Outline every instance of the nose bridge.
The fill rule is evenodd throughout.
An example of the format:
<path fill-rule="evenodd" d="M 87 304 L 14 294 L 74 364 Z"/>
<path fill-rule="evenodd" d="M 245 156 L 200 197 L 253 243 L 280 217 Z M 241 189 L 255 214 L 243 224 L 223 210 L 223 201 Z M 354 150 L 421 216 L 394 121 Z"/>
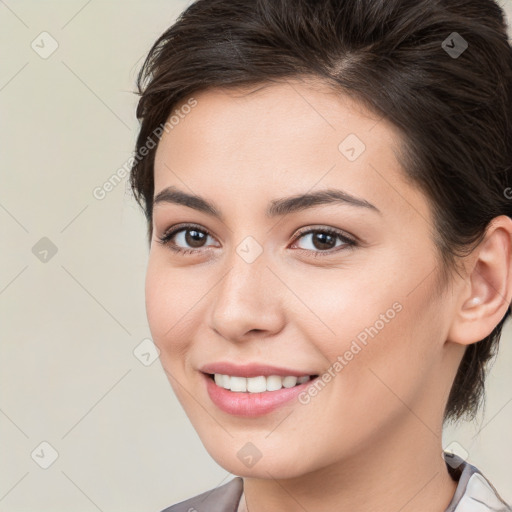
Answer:
<path fill-rule="evenodd" d="M 247 237 L 238 246 L 233 248 L 232 254 L 226 259 L 227 272 L 219 284 L 213 302 L 211 320 L 213 328 L 226 337 L 235 339 L 254 329 L 268 331 L 275 331 L 281 322 L 278 304 L 280 293 L 274 290 L 278 282 L 267 267 L 269 261 L 261 245 L 251 237 Z"/>
<path fill-rule="evenodd" d="M 219 287 L 218 292 L 217 303 L 226 302 L 231 306 L 233 302 L 248 309 L 252 307 L 259 308 L 264 307 L 264 298 L 262 294 L 266 286 L 268 292 L 268 276 L 269 272 L 267 268 L 268 259 L 261 249 L 257 255 L 254 242 L 243 242 L 236 248 L 228 259 L 228 266 L 229 270 Z"/>

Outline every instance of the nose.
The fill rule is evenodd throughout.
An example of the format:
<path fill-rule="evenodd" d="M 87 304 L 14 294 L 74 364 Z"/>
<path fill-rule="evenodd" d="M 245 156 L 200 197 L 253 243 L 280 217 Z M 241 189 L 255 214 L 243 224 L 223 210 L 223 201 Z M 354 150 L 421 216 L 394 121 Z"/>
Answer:
<path fill-rule="evenodd" d="M 254 262 L 248 262 L 238 255 L 234 254 L 228 269 L 217 286 L 212 290 L 211 305 L 209 312 L 209 323 L 211 328 L 224 338 L 231 341 L 241 341 L 256 337 L 260 338 L 273 336 L 283 329 L 285 323 L 284 292 L 282 283 L 267 266 L 268 261 L 263 253 Z"/>

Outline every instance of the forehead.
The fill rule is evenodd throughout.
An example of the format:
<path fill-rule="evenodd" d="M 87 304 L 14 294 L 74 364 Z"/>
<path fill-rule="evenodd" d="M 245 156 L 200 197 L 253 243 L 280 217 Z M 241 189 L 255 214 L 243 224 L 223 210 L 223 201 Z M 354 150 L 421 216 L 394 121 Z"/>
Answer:
<path fill-rule="evenodd" d="M 177 126 L 163 136 L 167 139 L 172 138 L 178 143 L 184 131 L 194 131 L 194 135 L 200 138 L 204 144 L 210 144 L 220 150 L 224 147 L 223 141 L 227 138 L 233 143 L 237 140 L 255 144 L 264 141 L 266 145 L 278 147 L 285 144 L 305 140 L 315 144 L 324 140 L 328 146 L 344 134 L 353 133 L 366 140 L 377 150 L 376 143 L 381 150 L 401 139 L 398 130 L 381 116 L 371 112 L 359 102 L 322 82 L 311 79 L 291 79 L 282 82 L 261 84 L 253 86 L 226 88 L 211 88 L 194 95 L 197 105 L 186 115 L 182 116 Z M 174 112 L 180 111 L 188 98 L 175 106 Z M 186 124 L 189 130 L 183 129 Z"/>
<path fill-rule="evenodd" d="M 181 186 L 203 195 L 225 192 L 227 201 L 235 194 L 283 195 L 278 192 L 284 190 L 291 194 L 304 192 L 309 189 L 336 186 L 376 203 L 391 202 L 403 208 L 410 208 L 404 198 L 407 194 L 419 194 L 406 184 L 396 153 L 402 139 L 399 130 L 383 117 L 371 112 L 354 99 L 319 82 L 290 80 L 286 82 L 226 89 L 212 88 L 193 95 L 195 106 L 182 112 L 179 122 L 163 135 L 157 149 L 155 161 L 155 194 L 169 185 Z M 173 113 L 179 113 L 186 100 L 173 108 Z M 421 195 L 410 200 L 422 200 Z"/>

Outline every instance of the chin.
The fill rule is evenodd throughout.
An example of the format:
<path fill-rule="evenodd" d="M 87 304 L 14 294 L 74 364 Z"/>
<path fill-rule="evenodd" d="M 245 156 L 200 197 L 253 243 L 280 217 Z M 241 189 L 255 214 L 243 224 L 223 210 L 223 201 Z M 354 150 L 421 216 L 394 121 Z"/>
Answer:
<path fill-rule="evenodd" d="M 237 449 L 237 444 L 235 441 L 224 451 L 219 450 L 219 444 L 210 450 L 208 446 L 204 446 L 215 462 L 228 472 L 241 477 L 268 479 L 274 478 L 279 479 L 289 479 L 299 477 L 315 469 L 311 467 L 311 462 L 307 462 L 308 458 L 298 450 L 288 448 L 286 452 L 272 448 L 266 456 L 262 449 L 259 453 L 248 443 L 244 444 L 240 443 L 243 448 Z M 253 452 L 253 458 L 251 461 L 249 453 Z"/>

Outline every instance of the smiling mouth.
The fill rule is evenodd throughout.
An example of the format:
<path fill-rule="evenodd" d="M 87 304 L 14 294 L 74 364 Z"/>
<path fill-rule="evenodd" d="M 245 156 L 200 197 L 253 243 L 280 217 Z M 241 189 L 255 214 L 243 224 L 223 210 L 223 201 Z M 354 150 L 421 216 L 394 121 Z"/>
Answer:
<path fill-rule="evenodd" d="M 233 392 L 244 393 L 260 393 L 277 391 L 283 388 L 292 388 L 306 383 L 318 377 L 318 375 L 303 376 L 299 377 L 291 376 L 281 376 L 277 375 L 265 376 L 245 377 L 224 375 L 215 373 L 217 374 L 206 374 L 218 387 L 226 389 Z"/>

